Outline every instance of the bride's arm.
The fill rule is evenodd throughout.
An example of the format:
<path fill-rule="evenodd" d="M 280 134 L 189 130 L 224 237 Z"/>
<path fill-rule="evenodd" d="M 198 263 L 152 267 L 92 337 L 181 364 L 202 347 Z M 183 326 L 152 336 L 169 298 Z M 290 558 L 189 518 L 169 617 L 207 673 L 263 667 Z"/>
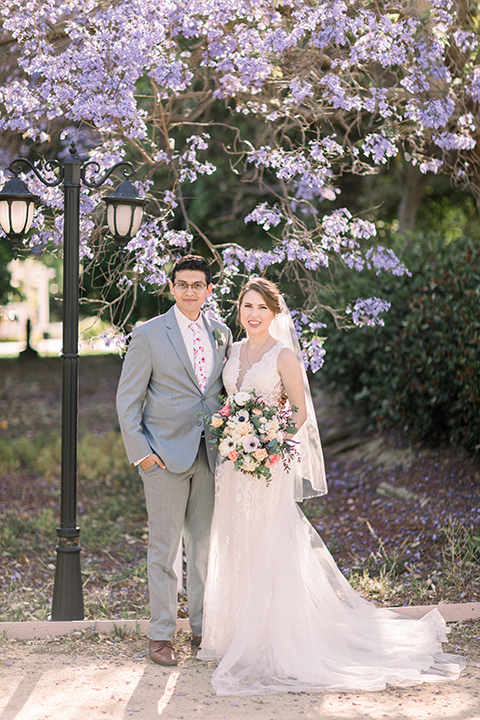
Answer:
<path fill-rule="evenodd" d="M 290 406 L 294 406 L 299 409 L 292 414 L 292 419 L 298 431 L 305 421 L 307 416 L 303 378 L 301 368 L 297 359 L 293 351 L 288 348 L 284 348 L 280 353 L 278 357 L 277 368 L 283 383 Z M 293 437 L 293 434 L 287 434 L 287 438 Z"/>

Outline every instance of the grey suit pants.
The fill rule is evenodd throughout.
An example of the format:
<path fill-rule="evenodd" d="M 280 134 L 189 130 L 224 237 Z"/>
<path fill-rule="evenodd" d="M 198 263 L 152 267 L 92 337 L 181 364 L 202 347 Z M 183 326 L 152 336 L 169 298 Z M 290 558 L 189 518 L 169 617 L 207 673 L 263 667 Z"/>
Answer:
<path fill-rule="evenodd" d="M 149 525 L 149 543 L 147 556 L 150 605 L 151 612 L 150 635 L 153 640 L 172 640 L 176 629 L 177 615 L 177 578 L 173 567 L 179 546 L 180 538 L 183 528 L 187 566 L 187 593 L 190 625 L 193 633 L 200 636 L 202 632 L 204 587 L 206 579 L 211 525 L 214 503 L 214 476 L 208 465 L 204 438 L 202 438 L 197 456 L 191 468 L 183 473 L 173 473 L 156 465 L 145 472 L 139 465 L 139 471 L 143 481 Z"/>

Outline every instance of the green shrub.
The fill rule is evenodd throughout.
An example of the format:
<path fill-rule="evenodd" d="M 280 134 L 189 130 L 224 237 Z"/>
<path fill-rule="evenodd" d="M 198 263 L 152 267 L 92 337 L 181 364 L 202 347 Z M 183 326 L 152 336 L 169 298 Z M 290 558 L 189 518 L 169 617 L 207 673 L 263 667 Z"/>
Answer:
<path fill-rule="evenodd" d="M 480 442 L 480 245 L 465 238 L 446 245 L 438 236 L 410 242 L 394 248 L 411 271 L 413 277 L 370 277 L 359 274 L 353 283 L 340 275 L 340 287 L 344 284 L 344 297 L 348 301 L 358 296 L 376 295 L 391 301 L 392 307 L 385 317 L 385 327 L 355 329 L 349 332 L 332 331 L 328 341 L 325 377 L 350 401 L 361 402 L 365 411 L 380 425 L 397 424 L 406 429 L 414 439 L 435 443 L 446 440 L 471 450 L 476 449 Z"/>

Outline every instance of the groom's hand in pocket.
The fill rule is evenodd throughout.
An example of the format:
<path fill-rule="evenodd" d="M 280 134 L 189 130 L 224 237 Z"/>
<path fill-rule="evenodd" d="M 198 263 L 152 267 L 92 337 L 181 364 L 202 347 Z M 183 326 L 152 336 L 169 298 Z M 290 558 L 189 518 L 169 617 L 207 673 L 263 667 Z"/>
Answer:
<path fill-rule="evenodd" d="M 148 456 L 142 460 L 140 464 L 143 470 L 148 470 L 152 468 L 156 464 L 163 469 L 167 469 L 163 461 L 155 454 L 153 453 Z"/>

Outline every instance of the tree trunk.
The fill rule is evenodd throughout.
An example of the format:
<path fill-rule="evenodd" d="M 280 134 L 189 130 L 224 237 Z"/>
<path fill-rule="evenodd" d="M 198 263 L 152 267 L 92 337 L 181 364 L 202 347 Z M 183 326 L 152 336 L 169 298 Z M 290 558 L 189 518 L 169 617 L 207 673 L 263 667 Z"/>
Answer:
<path fill-rule="evenodd" d="M 402 196 L 399 207 L 398 214 L 399 232 L 403 234 L 414 231 L 419 207 L 424 194 L 424 191 L 427 181 L 426 175 L 421 173 L 417 167 L 407 164 L 404 176 L 404 184 Z"/>

